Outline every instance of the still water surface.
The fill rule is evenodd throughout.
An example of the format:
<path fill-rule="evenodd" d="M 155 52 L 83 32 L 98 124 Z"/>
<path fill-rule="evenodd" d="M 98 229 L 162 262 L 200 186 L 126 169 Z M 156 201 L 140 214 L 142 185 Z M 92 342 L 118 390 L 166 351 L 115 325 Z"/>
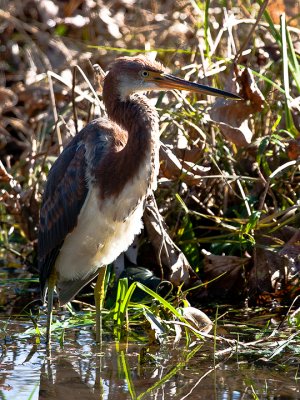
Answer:
<path fill-rule="evenodd" d="M 44 344 L 34 344 L 31 339 L 24 338 L 9 342 L 1 341 L 0 372 L 0 399 L 7 400 L 77 400 L 109 399 L 113 400 L 132 399 L 218 399 L 223 400 L 262 399 L 300 399 L 300 381 L 297 372 L 297 365 L 280 369 L 275 365 L 270 365 L 258 360 L 239 360 L 236 356 L 226 357 L 214 365 L 212 344 L 193 344 L 187 349 L 183 344 L 174 347 L 172 343 L 149 347 L 141 342 L 135 343 L 116 343 L 105 337 L 101 348 L 95 344 L 93 332 L 89 329 L 84 328 L 67 334 L 62 348 L 55 341 L 51 349 L 51 353 L 47 353 Z M 11 320 L 6 327 L 6 331 L 24 331 L 25 326 Z M 2 327 L 7 321 L 0 322 Z"/>
<path fill-rule="evenodd" d="M 66 330 L 62 348 L 57 339 L 53 341 L 51 352 L 47 352 L 44 343 L 35 342 L 35 335 L 23 333 L 34 326 L 28 317 L 25 321 L 13 320 L 11 315 L 30 301 L 25 301 L 21 283 L 16 283 L 7 280 L 10 276 L 0 270 L 0 355 L 0 400 L 92 400 L 155 399 L 160 400 L 209 399 L 232 400 L 257 399 L 279 400 L 300 399 L 300 377 L 299 360 L 295 351 L 284 355 L 288 363 L 279 359 L 268 361 L 265 354 L 249 353 L 247 357 L 226 352 L 220 357 L 214 358 L 213 342 L 208 340 L 204 343 L 199 342 L 191 344 L 187 349 L 184 342 L 174 346 L 173 342 L 165 343 L 160 346 L 148 345 L 148 338 L 142 335 L 125 343 L 119 343 L 112 340 L 112 336 L 104 334 L 102 346 L 96 345 L 93 330 L 89 327 Z M 243 328 L 239 328 L 237 334 L 246 341 L 254 339 Z M 251 320 L 251 325 L 260 325 L 259 332 L 266 322 Z M 227 331 L 219 334 L 229 337 L 228 333 L 238 328 L 232 327 Z M 218 344 L 217 349 L 222 351 L 222 345 Z M 40 321 L 44 327 L 46 321 Z"/>

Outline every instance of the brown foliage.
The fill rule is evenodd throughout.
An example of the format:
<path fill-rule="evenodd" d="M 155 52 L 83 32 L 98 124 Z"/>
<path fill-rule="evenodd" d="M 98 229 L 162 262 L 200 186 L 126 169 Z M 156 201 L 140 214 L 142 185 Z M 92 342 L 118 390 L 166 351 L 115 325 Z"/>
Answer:
<path fill-rule="evenodd" d="M 273 265 L 274 243 L 267 243 L 265 252 L 260 249 L 261 241 L 256 239 L 255 225 L 244 235 L 245 226 L 256 210 L 266 217 L 275 216 L 270 223 L 272 229 L 282 221 L 278 215 L 300 199 L 297 161 L 299 159 L 299 136 L 286 132 L 283 105 L 286 97 L 274 86 L 271 86 L 262 79 L 266 75 L 270 81 L 281 85 L 281 53 L 265 22 L 257 24 L 255 31 L 249 38 L 259 5 L 239 3 L 240 9 L 226 10 L 226 13 L 219 8 L 219 3 L 211 2 L 207 32 L 204 31 L 204 11 L 196 7 L 196 2 L 167 0 L 162 2 L 144 0 L 138 2 L 125 0 L 109 2 L 70 0 L 66 1 L 43 0 L 3 1 L 4 7 L 0 10 L 1 61 L 0 61 L 0 154 L 2 163 L 0 169 L 3 230 L 16 230 L 33 245 L 37 232 L 38 209 L 46 177 L 53 161 L 68 140 L 90 120 L 104 113 L 102 102 L 90 88 L 97 86 L 97 93 L 101 96 L 101 77 L 94 86 L 94 69 L 91 66 L 97 62 L 105 71 L 108 65 L 116 56 L 154 49 L 150 54 L 162 62 L 174 73 L 194 81 L 202 81 L 228 90 L 238 90 L 244 102 L 217 101 L 200 97 L 189 100 L 186 95 L 177 93 L 158 98 L 161 117 L 162 140 L 159 191 L 157 191 L 158 207 L 169 227 L 167 246 L 174 252 L 174 259 L 168 266 L 176 265 L 181 256 L 181 270 L 175 270 L 173 277 L 176 282 L 176 273 L 182 272 L 187 281 L 191 276 L 189 261 L 206 282 L 217 276 L 222 269 L 228 273 L 214 283 L 232 294 L 236 288 L 233 282 L 241 283 L 240 287 L 247 287 L 247 274 L 250 273 L 250 292 L 256 286 L 254 276 L 259 277 L 258 284 L 260 291 L 276 290 L 272 282 L 279 267 L 269 274 L 270 262 L 273 266 L 280 260 L 293 258 L 290 252 L 280 253 L 288 248 L 290 237 L 281 240 L 279 252 Z M 289 17 L 295 17 L 291 22 L 294 27 L 292 39 L 297 50 L 300 34 L 296 22 L 297 5 L 282 1 L 269 3 L 269 10 L 276 24 L 278 19 L 275 12 L 284 8 Z M 296 99 L 290 111 L 299 130 L 299 94 L 291 78 L 291 96 Z M 233 242 L 252 236 L 247 245 L 233 246 L 229 252 L 225 237 L 232 239 L 232 232 L 237 232 Z M 233 63 L 240 47 L 242 49 L 238 63 L 243 65 L 233 80 Z M 296 161 L 269 181 L 270 175 L 290 160 Z M 186 258 L 173 246 L 176 241 L 186 253 Z M 287 218 L 287 223 L 296 226 L 296 217 Z M 200 249 L 209 250 L 210 256 L 202 257 Z M 225 248 L 217 249 L 214 246 L 219 241 Z M 185 205 L 184 212 L 178 201 L 179 197 Z M 161 236 L 155 246 L 159 249 Z M 298 251 L 297 243 L 291 244 Z M 188 218 L 182 218 L 185 212 Z"/>

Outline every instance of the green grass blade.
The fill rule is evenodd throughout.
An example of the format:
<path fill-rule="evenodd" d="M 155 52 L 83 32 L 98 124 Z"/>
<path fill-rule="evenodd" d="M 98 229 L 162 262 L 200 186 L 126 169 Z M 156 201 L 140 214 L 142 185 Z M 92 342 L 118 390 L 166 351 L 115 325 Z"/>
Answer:
<path fill-rule="evenodd" d="M 289 65 L 298 90 L 300 93 L 300 66 L 298 60 L 292 41 L 290 34 L 288 29 L 286 29 L 286 36 L 287 46 L 289 54 Z"/>
<path fill-rule="evenodd" d="M 116 300 L 113 318 L 114 322 L 119 326 L 121 325 L 120 318 L 121 310 L 121 306 L 124 300 L 124 298 L 128 289 L 128 282 L 127 278 L 123 278 L 119 280 L 118 284 Z"/>
<path fill-rule="evenodd" d="M 289 106 L 290 100 L 289 72 L 290 62 L 289 63 L 287 44 L 287 30 L 285 18 L 285 15 L 283 14 L 280 19 L 281 37 L 282 49 L 281 47 L 282 52 L 283 66 L 283 81 L 285 92 L 285 107 L 286 125 L 286 129 L 296 135 L 298 133 L 294 123 L 291 111 Z"/>
<path fill-rule="evenodd" d="M 184 319 L 180 314 L 168 301 L 163 298 L 158 294 L 139 282 L 136 282 L 136 286 L 143 290 L 144 291 L 158 301 L 167 309 L 173 313 L 179 319 L 184 321 Z"/>
<path fill-rule="evenodd" d="M 273 23 L 272 19 L 266 8 L 264 12 L 264 17 L 268 24 L 269 24 L 269 28 L 270 32 L 276 41 L 279 46 L 281 47 L 281 36 L 280 34 Z M 258 0 L 259 5 L 261 6 L 263 2 L 262 0 Z"/>
<path fill-rule="evenodd" d="M 201 344 L 197 346 L 193 350 L 189 352 L 185 360 L 180 362 L 176 365 L 165 375 L 157 382 L 149 388 L 144 392 L 140 394 L 137 398 L 139 400 L 143 399 L 144 397 L 155 390 L 160 387 L 165 383 L 167 382 L 181 370 L 181 369 L 185 367 L 191 358 L 194 357 L 197 352 L 202 348 L 203 344 Z"/>
<path fill-rule="evenodd" d="M 182 207 L 185 212 L 187 213 L 189 212 L 188 208 L 185 203 L 181 196 L 177 193 L 176 192 L 175 197 L 178 201 Z"/>
<path fill-rule="evenodd" d="M 148 50 L 135 48 L 128 49 L 121 47 L 102 46 L 100 45 L 89 45 L 86 47 L 90 48 L 99 49 L 103 49 L 109 51 L 113 51 L 123 53 L 133 54 L 140 53 L 147 53 L 155 51 L 155 52 L 160 53 L 170 53 L 189 54 L 195 54 L 195 51 L 185 48 L 186 49 L 174 48 L 152 48 Z"/>
<path fill-rule="evenodd" d="M 207 56 L 209 59 L 210 54 L 210 50 L 208 38 L 209 32 L 209 14 L 210 0 L 206 0 L 205 5 L 204 25 L 204 34 L 206 58 Z"/>

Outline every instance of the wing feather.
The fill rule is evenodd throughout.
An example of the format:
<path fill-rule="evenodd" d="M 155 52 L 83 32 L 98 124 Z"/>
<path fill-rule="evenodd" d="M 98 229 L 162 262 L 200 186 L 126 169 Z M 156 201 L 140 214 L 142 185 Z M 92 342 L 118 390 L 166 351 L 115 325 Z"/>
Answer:
<path fill-rule="evenodd" d="M 44 297 L 49 276 L 66 236 L 76 227 L 79 214 L 84 203 L 88 192 L 88 185 L 89 167 L 87 159 L 99 163 L 106 153 L 109 146 L 110 139 L 109 130 L 107 130 L 107 122 L 101 119 L 97 119 L 89 124 L 73 138 L 53 165 L 49 173 L 40 213 L 40 222 L 38 240 L 38 259 L 41 288 Z"/>

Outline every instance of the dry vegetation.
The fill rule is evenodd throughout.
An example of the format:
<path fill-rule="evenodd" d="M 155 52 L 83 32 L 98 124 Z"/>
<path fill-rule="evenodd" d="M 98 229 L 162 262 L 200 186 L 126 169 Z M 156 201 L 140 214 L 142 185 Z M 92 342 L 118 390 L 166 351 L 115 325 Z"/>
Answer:
<path fill-rule="evenodd" d="M 116 56 L 147 51 L 180 76 L 238 92 L 246 100 L 238 103 L 190 96 L 185 93 L 172 93 L 154 97 L 161 116 L 161 139 L 163 143 L 159 190 L 156 194 L 159 209 L 167 224 L 170 236 L 183 251 L 192 267 L 204 282 L 223 275 L 207 287 L 206 294 L 214 298 L 219 294 L 231 301 L 249 298 L 254 302 L 271 302 L 294 298 L 299 293 L 298 281 L 300 246 L 299 219 L 300 91 L 299 51 L 300 47 L 299 6 L 270 1 L 266 14 L 260 15 L 260 2 L 241 1 L 204 3 L 191 0 L 164 1 L 138 0 L 100 1 L 0 0 L 0 65 L 1 241 L 1 254 L 6 266 L 15 265 L 19 258 L 31 263 L 33 273 L 39 203 L 49 168 L 67 141 L 90 120 L 104 113 L 100 91 L 97 99 L 87 80 L 96 88 L 92 65 L 98 63 L 104 70 Z M 140 266 L 156 266 L 146 247 L 139 260 Z M 286 10 L 289 29 L 285 29 L 285 19 L 278 16 Z"/>

